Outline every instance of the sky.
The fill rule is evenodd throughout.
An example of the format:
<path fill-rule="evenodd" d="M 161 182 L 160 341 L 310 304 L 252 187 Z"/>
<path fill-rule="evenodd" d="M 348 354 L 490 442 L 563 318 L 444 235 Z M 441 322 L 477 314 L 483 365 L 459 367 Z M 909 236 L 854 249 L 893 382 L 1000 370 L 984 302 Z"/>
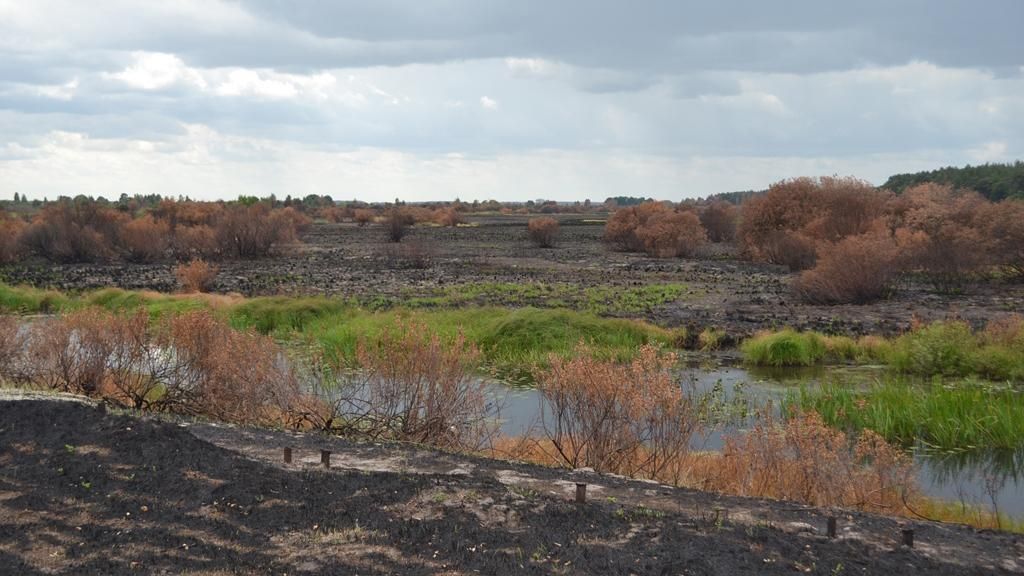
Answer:
<path fill-rule="evenodd" d="M 619 1 L 591 0 L 0 0 L 0 199 L 14 196 L 157 194 L 203 199 L 322 194 L 341 200 L 595 200 L 624 195 L 676 200 L 722 192 L 764 188 L 774 181 L 794 176 L 853 175 L 880 185 L 892 173 L 1024 158 L 1024 2 L 1017 0 L 815 0 Z"/>

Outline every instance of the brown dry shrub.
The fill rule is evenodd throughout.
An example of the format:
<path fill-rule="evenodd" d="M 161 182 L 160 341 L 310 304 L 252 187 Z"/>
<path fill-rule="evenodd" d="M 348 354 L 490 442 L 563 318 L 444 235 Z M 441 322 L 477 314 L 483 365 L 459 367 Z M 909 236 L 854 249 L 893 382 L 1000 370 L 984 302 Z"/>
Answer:
<path fill-rule="evenodd" d="M 29 381 L 57 391 L 96 396 L 104 384 L 108 361 L 112 348 L 108 330 L 112 315 L 101 310 L 89 308 L 60 317 L 39 320 L 32 323 L 26 344 L 28 355 L 32 360 L 27 377 Z"/>
<path fill-rule="evenodd" d="M 18 381 L 22 380 L 21 370 L 25 368 L 24 357 L 27 334 L 27 330 L 21 328 L 21 323 L 19 319 L 13 316 L 0 315 L 0 383 L 6 380 L 13 381 Z"/>
<path fill-rule="evenodd" d="M 113 254 L 113 246 L 123 225 L 130 218 L 122 213 L 102 207 L 93 202 L 82 202 L 63 201 L 45 206 L 21 235 L 24 246 L 33 253 L 55 262 L 66 263 L 94 262 L 109 259 Z"/>
<path fill-rule="evenodd" d="M 174 369 L 167 372 L 163 385 L 174 400 L 167 405 L 170 409 L 191 414 L 199 414 L 229 422 L 248 425 L 282 423 L 289 423 L 301 399 L 299 381 L 280 346 L 269 337 L 246 331 L 235 330 L 226 321 L 219 319 L 210 311 L 198 310 L 169 318 L 160 326 L 157 341 L 174 358 Z"/>
<path fill-rule="evenodd" d="M 374 211 L 370 209 L 355 209 L 353 213 L 353 219 L 359 226 L 363 226 L 374 221 L 376 215 Z"/>
<path fill-rule="evenodd" d="M 533 218 L 529 220 L 527 225 L 529 239 L 537 246 L 543 248 L 550 248 L 555 246 L 560 229 L 560 224 L 555 218 L 547 217 Z"/>
<path fill-rule="evenodd" d="M 183 292 L 189 293 L 202 292 L 209 292 L 213 287 L 219 270 L 217 266 L 212 265 L 201 259 L 195 259 L 187 264 L 180 264 L 176 266 L 174 272 Z"/>
<path fill-rule="evenodd" d="M 692 211 L 660 213 L 649 218 L 634 231 L 636 239 L 641 242 L 646 253 L 660 258 L 683 257 L 690 257 L 707 242 L 707 236 L 698 216 Z"/>
<path fill-rule="evenodd" d="M 356 349 L 360 372 L 346 371 L 335 363 L 327 363 L 318 370 L 319 377 L 311 379 L 319 405 L 306 413 L 306 418 L 319 429 L 371 438 L 409 441 L 458 450 L 478 450 L 496 435 L 497 408 L 488 400 L 486 385 L 475 373 L 480 357 L 479 351 L 460 334 L 448 341 L 420 323 L 412 321 L 399 321 L 385 329 L 374 339 L 361 341 Z"/>
<path fill-rule="evenodd" d="M 602 471 L 664 479 L 667 470 L 679 470 L 675 465 L 688 454 L 690 440 L 698 425 L 696 409 L 691 394 L 684 394 L 673 374 L 674 355 L 663 355 L 653 346 L 642 346 L 633 362 L 626 364 L 594 359 L 590 350 L 581 344 L 570 360 L 552 355 L 549 369 L 539 371 L 538 387 L 543 403 L 540 424 L 543 442 L 534 444 L 537 449 L 551 448 L 550 458 L 561 465 L 575 468 L 587 466 Z"/>
<path fill-rule="evenodd" d="M 970 278 L 992 263 L 996 240 L 986 232 L 984 218 L 988 202 L 977 193 L 967 190 L 958 190 L 946 185 L 929 183 L 913 187 L 905 191 L 895 210 L 894 227 L 904 229 L 904 234 L 917 234 L 919 239 L 913 252 L 908 254 L 910 266 L 926 273 L 937 290 L 945 292 L 956 292 Z"/>
<path fill-rule="evenodd" d="M 275 245 L 292 242 L 297 239 L 298 229 L 306 217 L 290 208 L 282 210 L 272 210 L 264 204 L 255 204 L 248 206 L 235 205 L 227 208 L 214 227 L 217 242 L 228 255 L 241 258 L 265 257 Z"/>
<path fill-rule="evenodd" d="M 220 249 L 214 229 L 207 225 L 200 224 L 198 225 L 180 225 L 174 230 L 173 247 L 175 257 L 180 260 L 205 259 L 216 259 L 220 253 Z"/>
<path fill-rule="evenodd" d="M 793 283 L 794 290 L 803 300 L 811 303 L 832 304 L 848 303 L 863 304 L 885 297 L 891 289 L 893 282 L 900 271 L 899 260 L 899 248 L 894 238 L 885 229 L 877 232 L 848 237 L 834 244 L 824 242 L 820 247 L 816 265 L 813 269 L 803 272 Z"/>
<path fill-rule="evenodd" d="M 670 214 L 673 210 L 669 204 L 661 202 L 645 202 L 635 206 L 616 210 L 609 219 L 605 227 L 604 240 L 618 250 L 639 252 L 644 250 L 644 244 L 636 235 L 636 230 L 642 226 L 650 219 L 656 216 Z"/>
<path fill-rule="evenodd" d="M 120 243 L 127 260 L 137 263 L 147 263 L 156 261 L 164 258 L 170 245 L 170 226 L 165 222 L 155 220 L 153 216 L 148 214 L 142 217 L 125 223 L 120 232 Z"/>
<path fill-rule="evenodd" d="M 20 219 L 15 217 L 9 216 L 0 211 L 0 264 L 13 263 L 20 259 L 22 251 L 22 235 L 27 225 Z"/>
<path fill-rule="evenodd" d="M 818 506 L 850 507 L 873 512 L 893 514 L 903 512 L 915 489 L 913 464 L 911 458 L 870 430 L 863 431 L 852 447 L 844 432 L 829 428 L 817 413 L 794 414 L 780 425 L 771 416 L 763 416 L 747 433 L 726 437 L 721 456 L 705 459 L 694 473 L 702 478 L 706 488 L 743 496 L 796 501 Z"/>
<path fill-rule="evenodd" d="M 997 203 L 990 204 L 983 209 L 980 219 L 983 224 L 985 236 L 993 242 L 992 253 L 994 262 L 1004 267 L 1013 275 L 1020 279 L 1024 279 L 1024 200 L 1008 200 Z"/>
<path fill-rule="evenodd" d="M 389 210 L 384 220 L 383 225 L 387 234 L 388 240 L 393 243 L 398 243 L 408 233 L 408 227 L 414 224 L 415 220 L 407 210 L 396 206 Z"/>
<path fill-rule="evenodd" d="M 706 231 L 709 241 L 717 243 L 724 242 L 731 242 L 735 239 L 737 223 L 740 210 L 736 205 L 725 201 L 716 201 L 707 206 L 700 214 L 700 221 Z"/>
<path fill-rule="evenodd" d="M 817 247 L 815 241 L 809 237 L 799 232 L 785 231 L 776 231 L 766 236 L 759 247 L 760 258 L 767 262 L 786 266 L 791 271 L 799 271 L 811 268 L 815 265 L 817 254 Z"/>
<path fill-rule="evenodd" d="M 436 223 L 442 226 L 449 227 L 456 227 L 460 224 L 464 223 L 465 221 L 460 212 L 454 208 L 450 207 L 445 208 L 440 208 L 434 211 L 433 220 Z"/>

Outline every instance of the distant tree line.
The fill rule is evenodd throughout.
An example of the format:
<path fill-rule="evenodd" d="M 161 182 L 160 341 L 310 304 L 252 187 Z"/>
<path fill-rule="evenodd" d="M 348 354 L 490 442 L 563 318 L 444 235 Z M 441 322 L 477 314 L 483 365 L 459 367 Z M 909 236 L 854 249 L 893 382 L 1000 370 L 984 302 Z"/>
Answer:
<path fill-rule="evenodd" d="M 974 190 L 991 201 L 999 201 L 1005 199 L 1024 199 L 1024 162 L 1018 161 L 1011 164 L 992 163 L 978 166 L 946 167 L 934 170 L 893 175 L 881 186 L 900 195 L 907 188 L 926 183 L 935 183 L 949 185 L 957 188 Z"/>

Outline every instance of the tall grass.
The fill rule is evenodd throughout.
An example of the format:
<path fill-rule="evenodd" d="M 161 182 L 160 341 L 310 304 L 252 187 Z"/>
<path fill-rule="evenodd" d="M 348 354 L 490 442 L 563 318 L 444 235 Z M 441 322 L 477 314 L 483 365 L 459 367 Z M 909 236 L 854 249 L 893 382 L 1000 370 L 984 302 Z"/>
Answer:
<path fill-rule="evenodd" d="M 66 309 L 71 305 L 71 300 L 59 292 L 51 290 L 46 290 L 29 287 L 12 287 L 0 282 L 0 312 L 21 314 L 50 313 Z"/>
<path fill-rule="evenodd" d="M 908 446 L 921 443 L 942 451 L 961 451 L 981 448 L 1014 450 L 1024 448 L 1024 401 L 1019 390 L 1009 386 L 967 381 L 951 384 L 939 382 L 915 385 L 890 377 L 865 390 L 834 384 L 828 384 L 816 389 L 804 387 L 788 394 L 784 400 L 784 406 L 806 411 L 813 410 L 819 413 L 829 425 L 844 429 L 873 430 L 888 439 Z"/>

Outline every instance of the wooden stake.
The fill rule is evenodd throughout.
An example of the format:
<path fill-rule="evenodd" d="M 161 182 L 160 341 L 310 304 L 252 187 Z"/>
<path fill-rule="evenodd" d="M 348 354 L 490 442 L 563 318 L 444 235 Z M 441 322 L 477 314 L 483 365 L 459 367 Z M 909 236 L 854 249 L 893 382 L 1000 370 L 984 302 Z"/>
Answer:
<path fill-rule="evenodd" d="M 832 539 L 836 538 L 837 534 L 837 520 L 835 516 L 829 516 L 827 519 L 827 536 Z"/>
<path fill-rule="evenodd" d="M 581 504 L 586 503 L 586 498 L 587 484 L 576 482 L 576 503 Z"/>
<path fill-rule="evenodd" d="M 324 468 L 330 468 L 330 460 L 331 452 L 327 450 L 321 450 L 321 463 Z"/>
<path fill-rule="evenodd" d="M 912 548 L 914 545 L 914 529 L 910 528 L 905 528 L 901 530 L 902 536 L 902 541 L 903 545 Z"/>
<path fill-rule="evenodd" d="M 284 463 L 288 464 L 292 463 L 292 447 L 284 447 L 283 452 L 283 459 Z"/>

